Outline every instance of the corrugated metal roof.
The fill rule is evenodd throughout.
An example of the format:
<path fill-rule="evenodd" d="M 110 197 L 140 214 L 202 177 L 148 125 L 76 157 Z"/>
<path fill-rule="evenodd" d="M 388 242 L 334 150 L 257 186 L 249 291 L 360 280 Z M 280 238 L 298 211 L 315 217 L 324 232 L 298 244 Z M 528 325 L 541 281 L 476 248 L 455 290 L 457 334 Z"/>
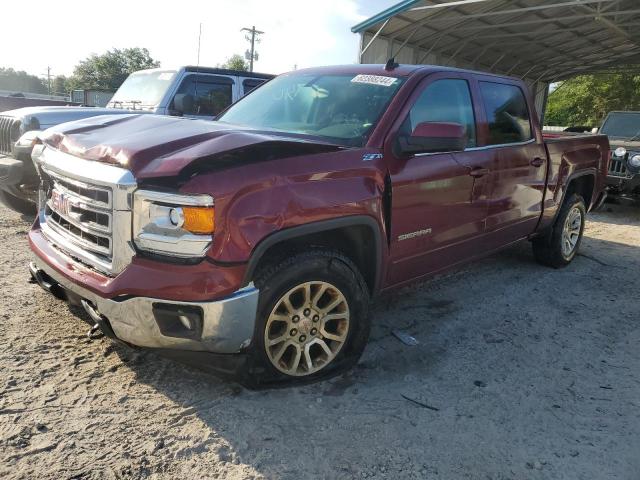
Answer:
<path fill-rule="evenodd" d="M 433 55 L 437 56 L 439 64 L 457 65 L 528 78 L 534 81 L 552 82 L 581 73 L 608 71 L 640 71 L 640 0 L 410 0 L 401 2 L 353 27 L 352 31 L 363 34 L 361 60 L 372 61 L 363 54 L 373 43 L 386 40 L 386 54 L 403 57 L 403 63 L 423 63 Z"/>

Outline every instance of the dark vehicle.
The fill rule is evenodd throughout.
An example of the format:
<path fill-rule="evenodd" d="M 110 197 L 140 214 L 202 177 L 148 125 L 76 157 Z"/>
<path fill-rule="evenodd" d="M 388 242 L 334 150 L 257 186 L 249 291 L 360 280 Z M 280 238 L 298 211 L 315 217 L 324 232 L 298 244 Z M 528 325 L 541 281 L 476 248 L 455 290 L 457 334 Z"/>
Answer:
<path fill-rule="evenodd" d="M 211 68 L 186 66 L 176 70 L 156 69 L 138 71 L 129 76 L 114 95 L 106 108 L 59 106 L 47 106 L 29 107 L 3 112 L 0 116 L 0 201 L 13 210 L 27 214 L 36 213 L 38 177 L 31 160 L 31 152 L 37 136 L 45 129 L 62 123 L 105 114 L 124 114 L 141 113 L 211 119 L 232 103 L 273 76 L 257 73 Z"/>
<path fill-rule="evenodd" d="M 611 147 L 611 159 L 607 179 L 607 183 L 610 193 L 616 195 L 625 195 L 640 196 L 640 112 L 630 112 L 617 111 L 608 113 L 598 133 L 609 136 Z"/>
<path fill-rule="evenodd" d="M 585 126 L 571 126 L 564 129 L 563 132 L 572 133 L 591 133 L 593 127 Z"/>
<path fill-rule="evenodd" d="M 544 141 L 526 85 L 518 79 L 434 66 L 402 66 L 389 70 L 374 64 L 302 70 L 279 76 L 226 110 L 215 123 L 153 116 L 98 117 L 50 129 L 33 154 L 42 178 L 40 214 L 28 237 L 36 260 L 29 266 L 34 280 L 54 295 L 85 308 L 97 329 L 126 343 L 149 348 L 231 374 L 252 386 L 320 379 L 354 365 L 363 350 L 369 334 L 369 298 L 526 239 L 531 241 L 537 261 L 556 268 L 570 264 L 579 249 L 587 212 L 603 200 L 609 145 L 606 136 L 590 135 Z"/>

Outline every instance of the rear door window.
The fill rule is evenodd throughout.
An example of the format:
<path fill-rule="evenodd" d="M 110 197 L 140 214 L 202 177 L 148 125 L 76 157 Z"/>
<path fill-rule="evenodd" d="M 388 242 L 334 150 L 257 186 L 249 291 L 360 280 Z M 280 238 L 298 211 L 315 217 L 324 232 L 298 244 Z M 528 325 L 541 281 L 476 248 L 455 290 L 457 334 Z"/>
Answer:
<path fill-rule="evenodd" d="M 401 128 L 402 134 L 410 135 L 419 123 L 428 122 L 436 122 L 457 123 L 464 127 L 467 139 L 467 147 L 476 147 L 476 132 L 474 112 L 468 81 L 461 79 L 441 79 L 429 84 L 415 102 Z"/>
<path fill-rule="evenodd" d="M 519 87 L 512 85 L 480 81 L 480 90 L 486 113 L 489 131 L 488 145 L 496 145 L 525 142 L 532 139 L 532 129 L 526 100 L 522 91 Z"/>
<path fill-rule="evenodd" d="M 231 77 L 207 75 L 189 75 L 182 83 L 176 95 L 183 94 L 189 96 L 189 101 L 184 103 L 187 111 L 181 112 L 185 115 L 208 116 L 208 117 L 217 115 L 232 103 L 233 99 L 232 93 L 234 81 Z"/>

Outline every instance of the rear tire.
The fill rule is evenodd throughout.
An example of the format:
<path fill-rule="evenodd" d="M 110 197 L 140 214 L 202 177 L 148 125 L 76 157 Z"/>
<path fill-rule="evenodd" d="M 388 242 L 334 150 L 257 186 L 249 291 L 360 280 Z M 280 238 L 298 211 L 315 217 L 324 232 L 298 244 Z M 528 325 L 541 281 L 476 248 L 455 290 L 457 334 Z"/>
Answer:
<path fill-rule="evenodd" d="M 15 196 L 3 190 L 0 190 L 0 202 L 9 208 L 15 211 L 24 215 L 35 216 L 37 212 L 37 209 L 35 204 L 24 199 Z"/>
<path fill-rule="evenodd" d="M 252 388 L 310 383 L 336 375 L 352 367 L 362 354 L 368 338 L 370 326 L 368 315 L 369 301 L 369 291 L 361 274 L 351 260 L 337 251 L 321 249 L 296 254 L 257 273 L 255 283 L 260 292 L 254 337 L 250 347 L 248 366 L 243 383 Z"/>
<path fill-rule="evenodd" d="M 577 255 L 582 239 L 586 216 L 586 208 L 584 200 L 580 195 L 573 193 L 565 200 L 559 212 L 551 232 L 543 237 L 533 240 L 532 244 L 535 259 L 540 263 L 555 268 L 561 268 L 567 266 Z"/>

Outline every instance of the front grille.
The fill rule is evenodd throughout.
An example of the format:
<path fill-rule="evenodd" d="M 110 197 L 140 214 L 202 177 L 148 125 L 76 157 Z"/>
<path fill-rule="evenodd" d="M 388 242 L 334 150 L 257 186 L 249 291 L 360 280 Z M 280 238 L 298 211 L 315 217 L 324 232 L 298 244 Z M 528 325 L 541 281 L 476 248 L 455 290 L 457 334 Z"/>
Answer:
<path fill-rule="evenodd" d="M 132 196 L 137 186 L 130 171 L 116 166 L 85 160 L 47 147 L 35 152 L 33 158 L 42 180 L 39 195 L 39 216 L 41 231 L 51 245 L 72 259 L 102 273 L 113 276 L 121 272 L 130 262 L 135 253 L 131 240 L 132 216 Z"/>
<path fill-rule="evenodd" d="M 9 116 L 0 116 L 0 154 L 9 155 L 12 153 L 11 147 L 14 142 L 18 140 L 20 125 L 20 120 Z"/>
<path fill-rule="evenodd" d="M 626 161 L 622 158 L 612 157 L 610 162 L 608 174 L 611 176 L 625 178 L 631 178 L 633 175 L 629 173 L 626 165 Z"/>
<path fill-rule="evenodd" d="M 88 252 L 99 257 L 106 265 L 111 263 L 113 251 L 112 240 L 112 226 L 113 215 L 111 198 L 112 192 L 110 188 L 93 185 L 64 177 L 47 171 L 50 181 L 50 186 L 44 210 L 44 216 L 47 224 L 50 228 L 73 244 Z"/>

